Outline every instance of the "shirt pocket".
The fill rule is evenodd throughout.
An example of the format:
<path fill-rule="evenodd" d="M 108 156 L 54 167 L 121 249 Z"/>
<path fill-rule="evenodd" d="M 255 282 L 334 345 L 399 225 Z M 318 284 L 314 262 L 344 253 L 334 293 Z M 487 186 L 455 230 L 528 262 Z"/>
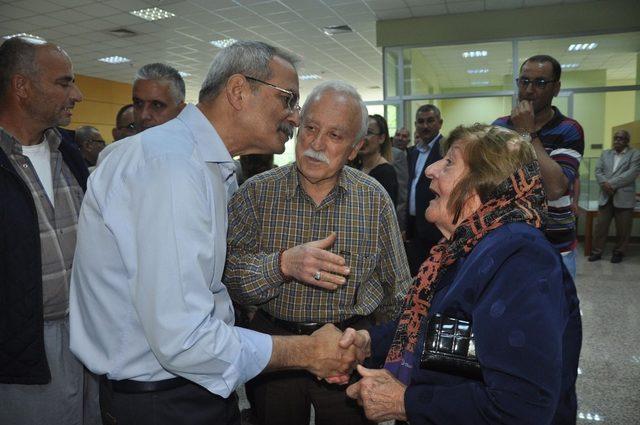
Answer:
<path fill-rule="evenodd" d="M 343 294 L 342 301 L 351 306 L 356 305 L 358 300 L 362 298 L 365 294 L 360 293 L 364 284 L 370 281 L 373 275 L 378 262 L 379 254 L 357 254 L 343 255 L 350 270 L 350 274 L 347 278 L 347 282 L 343 287 Z M 364 285 L 367 290 L 371 289 Z"/>

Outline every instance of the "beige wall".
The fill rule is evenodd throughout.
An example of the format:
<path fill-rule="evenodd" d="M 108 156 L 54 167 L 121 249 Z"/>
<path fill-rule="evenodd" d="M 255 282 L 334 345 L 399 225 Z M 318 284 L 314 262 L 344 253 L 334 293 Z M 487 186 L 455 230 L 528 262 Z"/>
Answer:
<path fill-rule="evenodd" d="M 80 89 L 83 95 L 83 101 L 77 104 L 74 109 L 73 118 L 68 128 L 75 129 L 81 126 L 88 125 L 94 126 L 99 130 L 105 141 L 109 143 L 113 140 L 111 131 L 115 124 L 115 117 L 118 111 L 122 106 L 131 102 L 132 85 L 99 78 L 90 77 L 82 75 L 76 75 L 76 83 Z"/>

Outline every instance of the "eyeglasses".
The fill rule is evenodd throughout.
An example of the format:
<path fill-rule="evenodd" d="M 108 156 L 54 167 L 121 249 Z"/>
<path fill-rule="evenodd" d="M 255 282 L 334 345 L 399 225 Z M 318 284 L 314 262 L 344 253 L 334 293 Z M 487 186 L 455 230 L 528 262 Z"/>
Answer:
<path fill-rule="evenodd" d="M 95 144 L 106 145 L 106 142 L 104 140 L 96 139 L 88 139 L 87 142 L 93 143 Z"/>
<path fill-rule="evenodd" d="M 285 104 L 285 107 L 288 109 L 289 113 L 293 113 L 295 111 L 300 111 L 300 107 L 298 103 L 299 99 L 297 94 L 289 90 L 282 88 L 271 83 L 266 82 L 256 78 L 250 77 L 245 75 L 244 77 L 249 80 L 266 85 L 283 93 L 287 95 Z"/>
<path fill-rule="evenodd" d="M 135 122 L 132 122 L 124 126 L 120 126 L 116 128 L 120 129 L 123 129 L 136 130 Z"/>
<path fill-rule="evenodd" d="M 533 87 L 537 89 L 545 89 L 548 84 L 558 81 L 556 80 L 549 80 L 541 78 L 531 79 L 525 77 L 515 78 L 515 80 L 518 86 L 522 89 L 526 89 L 529 85 L 529 84 L 533 84 Z"/>
<path fill-rule="evenodd" d="M 366 136 L 379 136 L 383 134 L 381 133 L 377 133 L 373 131 L 368 129 L 366 133 Z"/>

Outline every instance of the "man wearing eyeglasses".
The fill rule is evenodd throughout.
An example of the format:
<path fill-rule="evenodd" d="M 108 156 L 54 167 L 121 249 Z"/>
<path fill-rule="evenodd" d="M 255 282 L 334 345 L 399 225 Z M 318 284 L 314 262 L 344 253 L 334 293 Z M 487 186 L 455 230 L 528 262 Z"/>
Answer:
<path fill-rule="evenodd" d="M 130 136 L 136 134 L 136 128 L 134 120 L 134 115 L 133 104 L 127 104 L 120 108 L 116 115 L 116 126 L 112 130 L 113 142 L 115 142 Z"/>
<path fill-rule="evenodd" d="M 516 80 L 518 88 L 518 103 L 513 109 L 511 115 L 499 118 L 493 124 L 509 128 L 515 130 L 532 143 L 537 155 L 543 180 L 543 186 L 547 195 L 549 211 L 546 235 L 549 240 L 561 253 L 568 270 L 575 279 L 576 269 L 575 257 L 577 245 L 575 215 L 573 211 L 571 198 L 574 183 L 579 174 L 579 166 L 584 150 L 584 131 L 577 121 L 563 115 L 552 103 L 553 98 L 558 95 L 560 88 L 561 66 L 557 60 L 547 55 L 536 55 L 526 60 L 521 66 L 519 76 Z"/>
<path fill-rule="evenodd" d="M 302 109 L 296 144 L 296 162 L 263 173 L 246 182 L 233 197 L 229 206 L 228 255 L 224 278 L 233 299 L 241 304 L 260 306 L 249 326 L 255 330 L 275 335 L 306 335 L 329 322 L 342 329 L 349 327 L 362 328 L 375 322 L 394 319 L 411 280 L 392 202 L 384 189 L 371 177 L 345 165 L 357 155 L 368 127 L 367 109 L 354 87 L 340 81 L 329 81 L 314 87 Z M 253 395 L 253 412 L 261 425 L 303 425 L 309 423 L 310 407 L 314 406 L 316 424 L 349 425 L 368 423 L 361 408 L 345 397 L 344 387 L 328 384 L 303 371 L 285 371 L 258 377 L 246 385 Z"/>
<path fill-rule="evenodd" d="M 80 149 L 83 158 L 90 172 L 92 172 L 95 168 L 99 153 L 105 148 L 105 141 L 97 128 L 90 126 L 81 126 L 75 132 L 75 142 Z"/>
<path fill-rule="evenodd" d="M 186 105 L 176 119 L 137 134 L 132 141 L 117 149 L 94 171 L 80 216 L 77 248 L 72 275 L 70 302 L 71 318 L 71 350 L 90 370 L 102 376 L 100 391 L 102 416 L 105 424 L 241 424 L 235 388 L 265 370 L 301 368 L 321 377 L 347 374 L 364 355 L 354 347 L 339 347 L 342 332 L 328 325 L 309 336 L 270 336 L 234 326 L 234 308 L 222 279 L 226 253 L 227 201 L 237 186 L 232 155 L 282 152 L 300 119 L 297 104 L 298 80 L 294 59 L 286 53 L 260 42 L 238 42 L 216 55 L 200 91 L 198 105 Z"/>

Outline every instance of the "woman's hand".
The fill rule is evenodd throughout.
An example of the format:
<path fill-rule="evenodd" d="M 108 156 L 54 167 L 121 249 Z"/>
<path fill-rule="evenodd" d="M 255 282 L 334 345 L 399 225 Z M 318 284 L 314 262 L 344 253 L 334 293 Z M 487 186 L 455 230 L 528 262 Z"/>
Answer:
<path fill-rule="evenodd" d="M 360 381 L 348 387 L 346 391 L 347 395 L 352 398 L 357 400 L 358 404 L 363 407 L 367 418 L 375 422 L 380 422 L 390 420 L 407 420 L 404 401 L 406 386 L 396 379 L 390 372 L 385 369 L 368 369 L 360 365 L 356 368 L 362 377 Z"/>

